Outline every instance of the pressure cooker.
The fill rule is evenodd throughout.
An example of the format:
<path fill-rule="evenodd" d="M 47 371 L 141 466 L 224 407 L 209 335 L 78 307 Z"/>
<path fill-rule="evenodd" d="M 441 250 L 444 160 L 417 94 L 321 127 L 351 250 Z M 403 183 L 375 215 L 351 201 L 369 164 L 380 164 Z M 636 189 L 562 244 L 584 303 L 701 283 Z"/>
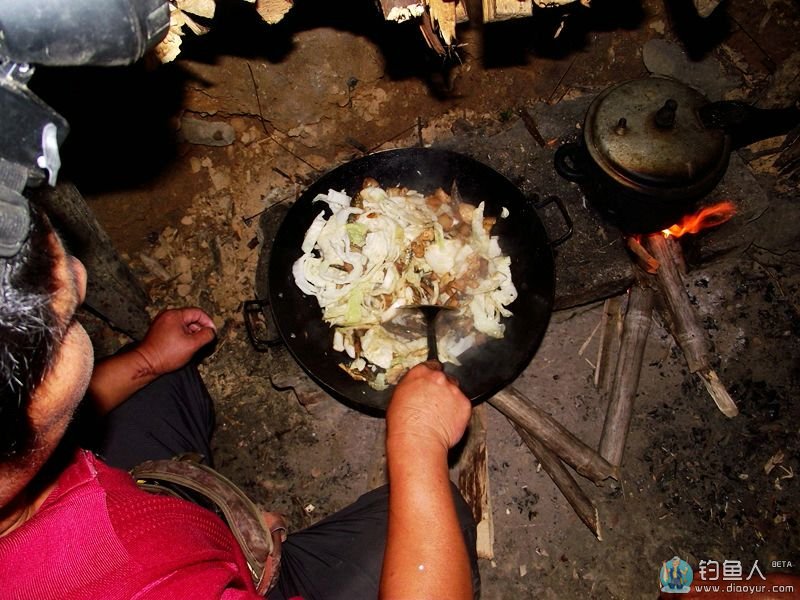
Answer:
<path fill-rule="evenodd" d="M 580 185 L 590 203 L 623 231 L 635 233 L 649 233 L 672 226 L 684 215 L 693 212 L 701 199 L 714 189 L 727 170 L 731 150 L 756 141 L 787 132 L 800 122 L 800 110 L 797 105 L 773 110 L 758 109 L 739 101 L 710 102 L 702 93 L 676 80 L 664 77 L 649 77 L 620 83 L 603 90 L 591 104 L 585 117 L 581 140 L 561 145 L 554 155 L 555 168 L 561 176 Z"/>

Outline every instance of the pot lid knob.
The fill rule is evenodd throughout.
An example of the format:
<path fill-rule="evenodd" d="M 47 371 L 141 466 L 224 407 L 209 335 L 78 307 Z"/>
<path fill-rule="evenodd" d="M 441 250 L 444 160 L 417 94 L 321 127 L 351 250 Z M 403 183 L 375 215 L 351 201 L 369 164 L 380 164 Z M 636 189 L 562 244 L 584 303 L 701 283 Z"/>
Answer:
<path fill-rule="evenodd" d="M 674 127 L 678 105 L 674 99 L 668 99 L 662 107 L 656 112 L 655 119 L 656 126 L 662 129 L 670 129 Z"/>

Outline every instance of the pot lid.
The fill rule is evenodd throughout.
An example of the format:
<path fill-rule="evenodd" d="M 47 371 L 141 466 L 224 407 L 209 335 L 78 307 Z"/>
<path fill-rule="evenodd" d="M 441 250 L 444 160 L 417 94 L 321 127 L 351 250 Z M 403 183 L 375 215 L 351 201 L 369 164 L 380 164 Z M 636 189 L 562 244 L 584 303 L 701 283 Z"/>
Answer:
<path fill-rule="evenodd" d="M 674 193 L 691 195 L 700 190 L 708 191 L 714 185 L 726 168 L 730 150 L 730 138 L 720 129 L 711 129 L 704 127 L 698 116 L 697 110 L 710 102 L 696 90 L 675 80 L 659 77 L 650 78 L 627 81 L 608 88 L 595 99 L 589 109 L 584 124 L 584 138 L 587 149 L 596 164 L 611 177 L 623 185 L 652 196 L 668 196 Z"/>

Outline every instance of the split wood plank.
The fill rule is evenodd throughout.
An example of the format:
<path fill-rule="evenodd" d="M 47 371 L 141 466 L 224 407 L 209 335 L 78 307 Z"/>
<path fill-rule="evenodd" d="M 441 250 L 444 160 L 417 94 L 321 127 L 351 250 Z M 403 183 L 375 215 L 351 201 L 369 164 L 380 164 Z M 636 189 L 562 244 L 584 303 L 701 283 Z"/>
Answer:
<path fill-rule="evenodd" d="M 439 35 L 446 46 L 451 46 L 455 41 L 456 11 L 457 2 L 450 0 L 427 0 L 429 8 L 431 19 L 434 25 L 434 29 L 437 30 Z"/>
<path fill-rule="evenodd" d="M 601 319 L 600 330 L 601 334 L 596 361 L 594 384 L 602 393 L 610 393 L 616 364 L 615 358 L 618 354 L 622 332 L 622 297 L 616 296 L 605 300 Z"/>
<path fill-rule="evenodd" d="M 477 526 L 477 554 L 479 558 L 490 559 L 494 558 L 494 530 L 493 515 L 489 481 L 487 435 L 487 409 L 483 403 L 474 408 L 465 440 L 462 445 L 460 456 L 454 468 L 454 478 L 462 495 L 471 509 Z"/>

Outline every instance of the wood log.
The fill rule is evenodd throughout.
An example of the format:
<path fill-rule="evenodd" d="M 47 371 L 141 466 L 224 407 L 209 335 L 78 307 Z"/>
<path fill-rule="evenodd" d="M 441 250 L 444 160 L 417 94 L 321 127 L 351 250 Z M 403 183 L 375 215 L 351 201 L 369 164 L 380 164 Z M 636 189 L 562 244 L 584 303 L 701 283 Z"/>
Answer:
<path fill-rule="evenodd" d="M 634 401 L 639 381 L 644 352 L 652 318 L 654 299 L 653 290 L 637 282 L 630 290 L 628 305 L 623 324 L 623 330 L 610 397 L 599 448 L 600 455 L 613 465 L 617 466 L 621 465 L 632 414 Z"/>
<path fill-rule="evenodd" d="M 686 292 L 678 267 L 684 263 L 678 240 L 666 238 L 660 233 L 647 236 L 643 244 L 658 261 L 660 265 L 655 277 L 666 301 L 666 312 L 665 319 L 670 325 L 672 334 L 685 356 L 690 372 L 697 374 L 703 382 L 708 392 L 721 412 L 731 418 L 738 415 L 738 409 L 734 401 L 710 364 L 710 347 L 695 310 Z"/>
<path fill-rule="evenodd" d="M 603 458 L 593 449 L 578 439 L 569 431 L 548 414 L 539 408 L 528 398 L 512 386 L 508 386 L 487 401 L 512 421 L 527 431 L 584 477 L 598 483 L 610 477 L 618 480 L 618 469 Z"/>
<path fill-rule="evenodd" d="M 135 339 L 141 339 L 149 328 L 150 318 L 146 310 L 149 303 L 149 298 L 129 268 L 116 251 L 111 241 L 74 185 L 63 181 L 54 188 L 46 187 L 35 190 L 32 194 L 32 200 L 42 206 L 66 242 L 70 250 L 84 265 L 88 273 L 87 292 L 84 304 L 117 329 Z"/>
<path fill-rule="evenodd" d="M 483 19 L 484 23 L 506 20 L 511 18 L 528 17 L 532 16 L 532 4 L 530 0 L 482 0 L 483 8 Z"/>
<path fill-rule="evenodd" d="M 477 527 L 477 536 L 476 549 L 479 558 L 490 559 L 494 558 L 494 526 L 489 481 L 487 441 L 487 412 L 485 404 L 474 407 L 466 438 L 461 445 L 459 458 L 454 468 L 454 479 L 462 495 L 472 511 Z"/>
<path fill-rule="evenodd" d="M 527 431 L 512 422 L 514 428 L 556 485 L 582 522 L 589 528 L 598 540 L 602 541 L 600 522 L 598 512 L 595 506 L 577 483 L 559 458 Z"/>

